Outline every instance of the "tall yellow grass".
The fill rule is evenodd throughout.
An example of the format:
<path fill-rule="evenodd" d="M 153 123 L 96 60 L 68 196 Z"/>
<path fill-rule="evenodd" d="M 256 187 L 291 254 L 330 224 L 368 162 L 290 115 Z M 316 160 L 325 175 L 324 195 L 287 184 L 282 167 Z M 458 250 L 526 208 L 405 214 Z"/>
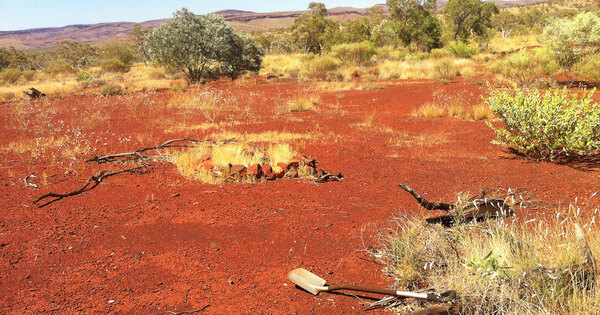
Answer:
<path fill-rule="evenodd" d="M 583 212 L 576 206 L 571 206 L 567 209 L 560 209 L 551 219 L 543 220 L 532 218 L 503 220 L 460 224 L 450 229 L 437 225 L 429 225 L 420 220 L 406 218 L 397 220 L 398 228 L 391 236 L 385 236 L 383 258 L 387 265 L 387 270 L 403 289 L 415 289 L 425 286 L 432 287 L 441 292 L 452 289 L 457 291 L 464 305 L 463 314 L 598 314 L 600 310 L 600 278 L 592 278 L 591 283 L 582 282 L 577 273 L 567 271 L 554 273 L 539 270 L 540 266 L 544 268 L 558 268 L 564 271 L 585 261 L 578 241 L 576 224 L 581 227 L 595 257 L 600 257 L 600 231 L 596 226 L 599 218 L 597 210 L 588 209 L 592 217 L 582 218 Z M 424 306 L 416 302 L 411 305 L 413 310 Z"/>

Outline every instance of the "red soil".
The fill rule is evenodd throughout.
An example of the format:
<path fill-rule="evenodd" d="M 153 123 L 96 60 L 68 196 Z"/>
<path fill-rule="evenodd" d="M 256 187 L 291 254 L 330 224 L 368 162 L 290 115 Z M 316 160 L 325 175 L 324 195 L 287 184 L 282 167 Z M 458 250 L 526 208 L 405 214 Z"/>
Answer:
<path fill-rule="evenodd" d="M 280 180 L 254 184 L 211 185 L 182 178 L 175 167 L 165 162 L 153 162 L 149 173 L 112 176 L 92 191 L 38 208 L 31 201 L 47 191 L 64 192 L 78 188 L 91 175 L 102 169 L 114 170 L 126 167 L 115 164 L 96 165 L 83 162 L 93 154 L 80 155 L 76 161 L 61 156 L 57 151 L 48 150 L 36 157 L 6 149 L 0 159 L 2 206 L 0 224 L 0 312 L 32 312 L 89 313 L 106 312 L 160 313 L 195 310 L 207 306 L 205 313 L 355 313 L 365 309 L 359 298 L 324 293 L 316 297 L 295 288 L 286 278 L 287 271 L 302 266 L 331 281 L 387 286 L 393 283 L 361 248 L 378 245 L 369 231 L 391 226 L 388 220 L 399 213 L 423 213 L 408 194 L 396 187 L 401 181 L 437 200 L 453 200 L 455 192 L 487 187 L 528 187 L 530 198 L 542 200 L 545 208 L 556 211 L 558 202 L 568 203 L 579 197 L 584 210 L 598 205 L 587 200 L 598 188 L 598 172 L 565 165 L 530 162 L 489 143 L 494 133 L 483 123 L 447 118 L 421 118 L 410 116 L 414 108 L 433 99 L 434 90 L 460 94 L 477 103 L 483 87 L 467 83 L 438 84 L 398 82 L 383 89 L 323 93 L 324 104 L 339 104 L 339 109 L 320 104 L 317 111 L 291 114 L 304 120 L 273 119 L 274 104 L 296 94 L 299 84 L 218 85 L 236 95 L 239 108 L 226 112 L 243 123 L 224 129 L 246 132 L 273 130 L 316 134 L 319 139 L 295 142 L 297 151 L 316 158 L 325 170 L 344 173 L 344 181 L 317 185 L 305 180 Z M 0 144 L 4 149 L 12 142 L 42 137 L 70 135 L 69 149 L 78 144 L 89 145 L 97 154 L 122 152 L 180 137 L 207 138 L 212 131 L 164 133 L 171 125 L 204 123 L 204 115 L 165 107 L 170 93 L 114 97 L 74 97 L 49 103 L 37 101 L 15 113 L 18 103 L 1 104 Z M 25 186 L 22 179 L 31 173 L 39 176 L 30 180 L 41 187 L 37 190 Z M 363 122 L 374 113 L 373 126 L 360 129 L 350 124 Z M 380 127 L 394 128 L 395 134 L 382 132 Z M 522 208 L 520 216 L 536 210 Z"/>

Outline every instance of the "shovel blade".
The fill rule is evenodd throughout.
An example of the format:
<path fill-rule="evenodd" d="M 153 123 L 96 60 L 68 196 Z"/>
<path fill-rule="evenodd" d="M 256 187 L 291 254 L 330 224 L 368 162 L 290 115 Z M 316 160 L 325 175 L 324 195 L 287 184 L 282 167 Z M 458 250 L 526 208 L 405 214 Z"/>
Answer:
<path fill-rule="evenodd" d="M 327 281 L 310 272 L 303 268 L 298 268 L 293 270 L 288 273 L 288 277 L 290 281 L 307 291 L 315 295 L 322 291 L 325 284 Z"/>

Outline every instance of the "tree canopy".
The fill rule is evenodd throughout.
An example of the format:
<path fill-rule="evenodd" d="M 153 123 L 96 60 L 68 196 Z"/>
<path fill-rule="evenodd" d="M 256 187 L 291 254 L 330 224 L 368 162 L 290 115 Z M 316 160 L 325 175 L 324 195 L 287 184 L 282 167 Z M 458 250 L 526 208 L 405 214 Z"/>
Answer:
<path fill-rule="evenodd" d="M 484 36 L 488 29 L 492 27 L 492 16 L 500 12 L 494 2 L 485 2 L 481 0 L 449 0 L 446 4 L 442 11 L 446 22 L 453 35 L 455 41 L 467 42 L 473 35 Z"/>
<path fill-rule="evenodd" d="M 145 44 L 145 49 L 152 60 L 164 66 L 180 69 L 185 72 L 191 82 L 198 82 L 204 79 L 213 79 L 223 76 L 228 76 L 234 79 L 246 70 L 255 71 L 260 69 L 263 53 L 251 37 L 238 34 L 228 25 L 222 17 L 212 14 L 197 16 L 192 12 L 184 8 L 175 13 L 168 21 L 148 34 Z"/>
<path fill-rule="evenodd" d="M 305 51 L 320 54 L 327 47 L 327 42 L 338 36 L 339 24 L 335 21 L 326 17 L 327 9 L 323 3 L 311 2 L 309 5 L 310 13 L 304 14 L 297 18 L 291 28 L 292 33 L 296 40 Z"/>
<path fill-rule="evenodd" d="M 387 2 L 390 7 L 390 11 L 391 19 L 394 24 L 392 26 L 395 30 L 396 34 L 405 45 L 410 45 L 412 44 L 430 49 L 441 47 L 441 25 L 438 19 L 435 17 L 434 12 L 437 7 L 436 0 L 388 0 Z"/>

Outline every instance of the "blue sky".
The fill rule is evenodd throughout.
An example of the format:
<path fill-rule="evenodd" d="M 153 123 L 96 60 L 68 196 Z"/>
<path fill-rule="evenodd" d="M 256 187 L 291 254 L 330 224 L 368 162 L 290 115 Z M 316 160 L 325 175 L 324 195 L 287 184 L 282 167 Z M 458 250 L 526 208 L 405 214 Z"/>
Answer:
<path fill-rule="evenodd" d="M 181 0 L 47 0 L 0 0 L 0 31 L 16 30 L 34 28 L 63 26 L 73 24 L 90 24 L 104 22 L 137 22 L 170 17 L 174 11 L 182 7 L 186 7 L 197 14 L 202 14 L 227 9 L 234 9 L 261 12 L 265 12 L 306 9 L 311 0 L 217 0 L 187 1 Z M 385 0 L 321 0 L 329 8 L 343 6 L 363 8 L 369 7 L 379 3 L 385 3 Z"/>

